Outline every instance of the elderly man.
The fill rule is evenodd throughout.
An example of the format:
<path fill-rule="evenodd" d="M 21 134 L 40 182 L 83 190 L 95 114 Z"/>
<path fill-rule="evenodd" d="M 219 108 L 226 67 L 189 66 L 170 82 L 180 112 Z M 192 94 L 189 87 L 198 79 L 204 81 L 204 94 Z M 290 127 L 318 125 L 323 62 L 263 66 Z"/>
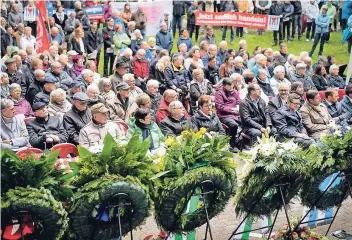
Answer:
<path fill-rule="evenodd" d="M 137 52 L 141 47 L 141 43 L 144 41 L 143 38 L 141 31 L 138 29 L 137 28 L 134 32 L 135 38 L 131 40 L 131 48 L 133 52 L 134 56 Z"/>
<path fill-rule="evenodd" d="M 61 45 L 63 41 L 63 39 L 61 35 L 59 33 L 59 29 L 57 27 L 53 27 L 50 29 L 50 33 L 48 37 L 50 42 L 55 41 L 56 41 Z"/>
<path fill-rule="evenodd" d="M 87 89 L 86 93 L 89 98 L 88 101 L 88 106 L 89 108 L 96 104 L 101 103 L 105 104 L 105 100 L 100 94 L 99 87 L 93 84 L 87 87 Z"/>
<path fill-rule="evenodd" d="M 317 140 L 319 140 L 322 134 L 328 131 L 328 125 L 332 119 L 325 105 L 321 102 L 319 92 L 315 90 L 309 90 L 306 95 L 307 100 L 303 105 L 300 110 L 303 119 L 303 123 L 307 131 L 309 136 Z"/>
<path fill-rule="evenodd" d="M 149 37 L 148 40 L 148 49 L 151 55 L 152 55 L 152 59 L 155 58 L 156 54 L 157 47 L 156 45 L 156 41 L 155 37 Z"/>
<path fill-rule="evenodd" d="M 315 143 L 314 139 L 310 138 L 307 134 L 306 130 L 303 125 L 302 117 L 298 110 L 300 105 L 300 96 L 294 93 L 288 96 L 287 105 L 284 106 L 275 113 L 275 125 L 278 131 L 278 134 L 281 141 L 285 139 L 294 139 L 294 142 L 300 145 L 306 149 L 311 145 Z"/>
<path fill-rule="evenodd" d="M 144 39 L 146 38 L 146 34 L 147 18 L 146 14 L 143 12 L 142 5 L 138 4 L 137 11 L 133 13 L 131 17 L 131 21 L 135 21 L 136 23 L 136 29 L 139 29 L 141 32 L 143 36 L 143 40 Z"/>
<path fill-rule="evenodd" d="M 259 85 L 255 83 L 248 84 L 248 94 L 246 98 L 240 103 L 239 111 L 241 119 L 244 132 L 248 134 L 252 139 L 253 142 L 264 133 L 267 133 L 273 135 L 276 133 L 276 129 L 273 128 L 269 113 L 268 108 L 265 102 L 260 98 L 261 94 L 261 89 Z"/>
<path fill-rule="evenodd" d="M 129 85 L 130 86 L 129 101 L 133 102 L 131 103 L 135 102 L 136 97 L 143 92 L 139 87 L 135 86 L 135 79 L 133 74 L 129 73 L 123 76 L 123 81 Z"/>
<path fill-rule="evenodd" d="M 1 118 L 0 125 L 1 131 L 0 135 L 1 139 L 1 149 L 10 149 L 14 151 L 17 151 L 24 147 L 26 147 L 29 143 L 29 136 L 24 122 L 22 117 L 18 115 L 15 115 L 15 109 L 13 101 L 8 99 L 1 99 L 0 103 L 1 107 Z"/>
<path fill-rule="evenodd" d="M 43 90 L 45 76 L 45 72 L 41 69 L 38 69 L 34 71 L 34 75 L 35 77 L 33 81 L 29 86 L 28 91 L 27 89 L 27 94 L 26 98 L 31 105 L 33 104 L 33 102 L 35 95 Z"/>
<path fill-rule="evenodd" d="M 234 88 L 233 80 L 230 78 L 224 78 L 222 82 L 222 86 L 218 87 L 215 93 L 215 104 L 217 116 L 219 117 L 220 121 L 228 127 L 230 131 L 230 144 L 232 151 L 237 152 L 238 150 L 236 147 L 236 137 L 240 122 L 239 109 L 239 105 L 241 101 L 237 91 Z"/>
<path fill-rule="evenodd" d="M 156 45 L 161 48 L 163 49 L 167 49 L 170 53 L 171 52 L 173 45 L 173 38 L 171 34 L 168 30 L 167 28 L 167 24 L 164 22 L 163 21 L 160 25 L 160 30 L 156 35 Z"/>
<path fill-rule="evenodd" d="M 296 82 L 298 81 L 303 83 L 304 85 L 304 91 L 306 92 L 309 90 L 316 90 L 316 87 L 313 82 L 310 76 L 306 74 L 306 64 L 302 63 L 298 63 L 296 66 L 296 72 L 292 79 L 291 80 L 292 82 Z"/>
<path fill-rule="evenodd" d="M 185 96 L 188 92 L 188 88 L 187 84 L 191 83 L 190 82 L 188 75 L 188 73 L 184 67 L 183 64 L 183 56 L 177 53 L 175 53 L 172 58 L 172 64 L 168 66 L 165 68 L 165 72 L 166 84 L 167 88 L 172 89 L 176 91 L 180 94 L 180 93 L 184 93 Z"/>
<path fill-rule="evenodd" d="M 64 128 L 66 129 L 68 136 L 68 142 L 73 143 L 71 144 L 78 145 L 79 143 L 79 136 L 80 130 L 90 122 L 92 118 L 90 109 L 88 107 L 88 97 L 85 93 L 79 92 L 78 92 L 73 95 L 73 104 L 71 109 L 64 115 L 63 122 Z"/>
<path fill-rule="evenodd" d="M 256 77 L 257 82 L 261 88 L 264 94 L 268 96 L 274 97 L 275 95 L 275 94 L 271 86 L 269 78 L 267 76 L 267 71 L 264 69 L 259 69 L 257 79 Z"/>
<path fill-rule="evenodd" d="M 287 58 L 287 60 L 285 64 L 284 63 L 285 70 L 288 80 L 292 80 L 291 79 L 294 75 L 296 71 L 295 67 L 294 62 L 295 59 L 299 57 L 295 57 L 293 54 L 289 54 Z"/>
<path fill-rule="evenodd" d="M 187 45 L 184 43 L 180 43 L 182 44 L 178 45 L 178 53 L 184 57 L 184 59 L 188 58 Z M 173 55 L 172 53 L 171 58 Z"/>
<path fill-rule="evenodd" d="M 58 51 L 58 47 L 55 45 L 51 45 L 49 48 L 49 63 L 50 65 L 53 64 L 53 63 L 58 61 L 59 57 Z"/>
<path fill-rule="evenodd" d="M 161 121 L 168 116 L 168 108 L 170 103 L 177 100 L 178 96 L 177 92 L 176 91 L 171 89 L 167 89 L 164 93 L 159 106 L 156 113 L 156 120 L 157 124 L 160 124 Z"/>
<path fill-rule="evenodd" d="M 132 57 L 133 53 L 131 49 L 129 48 L 127 48 L 123 51 L 122 55 L 118 56 L 116 56 L 114 63 L 113 70 L 115 73 L 116 69 L 116 65 L 118 62 L 122 62 L 126 64 L 129 67 L 133 58 Z M 129 68 L 126 68 L 127 72 L 129 72 Z"/>
<path fill-rule="evenodd" d="M 49 17 L 49 21 L 50 29 L 56 28 L 57 29 L 57 33 L 60 35 L 61 39 L 64 39 L 65 35 L 63 30 L 61 26 L 59 24 L 55 23 L 55 18 L 53 17 Z"/>
<path fill-rule="evenodd" d="M 67 55 L 68 54 L 63 54 L 59 55 L 59 57 L 58 61 L 61 65 L 63 73 L 64 72 L 69 76 L 71 75 L 72 71 L 72 67 L 69 66 L 69 59 Z"/>
<path fill-rule="evenodd" d="M 170 103 L 168 108 L 169 116 L 162 120 L 160 124 L 160 129 L 162 132 L 166 137 L 171 136 L 177 136 L 181 135 L 181 132 L 185 130 L 189 130 L 192 128 L 192 124 L 190 119 L 185 115 L 185 110 L 181 102 L 179 101 L 174 101 Z"/>
<path fill-rule="evenodd" d="M 110 119 L 113 121 L 125 121 L 127 124 L 131 115 L 134 111 L 136 109 L 132 109 L 134 108 L 133 103 L 130 99 L 129 95 L 130 93 L 130 87 L 127 83 L 123 82 L 119 84 L 118 83 L 116 98 L 106 100 L 106 105 L 110 112 Z"/>
<path fill-rule="evenodd" d="M 41 102 L 37 102 L 33 104 L 33 109 L 36 118 L 28 123 L 27 124 L 27 131 L 28 129 L 30 143 L 33 147 L 43 149 L 49 148 L 56 144 L 61 143 L 66 143 L 68 138 L 66 131 L 62 123 L 58 117 L 54 116 L 49 116 L 49 115 L 46 109 L 46 103 Z"/>
<path fill-rule="evenodd" d="M 116 95 L 117 93 L 117 86 L 118 84 L 123 82 L 123 81 L 122 77 L 128 72 L 129 64 L 128 66 L 125 62 L 119 61 L 116 64 L 116 68 L 115 73 L 111 79 L 112 89 L 115 93 Z"/>
<path fill-rule="evenodd" d="M 67 91 L 66 98 L 72 105 L 73 103 L 73 96 L 75 93 L 82 92 L 82 89 L 83 83 L 79 81 L 75 80 L 71 83 L 70 87 L 71 88 Z"/>
<path fill-rule="evenodd" d="M 231 72 L 236 73 L 237 73 L 242 75 L 244 70 L 245 70 L 244 66 L 243 65 L 243 58 L 240 56 L 238 56 L 234 58 L 234 60 L 233 71 Z"/>
<path fill-rule="evenodd" d="M 56 79 L 56 82 L 57 88 L 61 88 L 66 91 L 70 88 L 69 87 L 73 80 L 65 71 L 62 71 L 62 66 L 60 62 L 53 62 L 51 66 L 51 69 L 46 73 L 46 77 L 50 77 Z"/>
<path fill-rule="evenodd" d="M 339 75 L 339 66 L 338 66 L 334 64 L 330 66 L 329 71 L 330 74 L 327 79 L 330 84 L 331 87 L 339 88 L 340 89 L 344 89 L 345 87 L 346 81 L 340 76 Z"/>
<path fill-rule="evenodd" d="M 291 82 L 285 78 L 285 70 L 284 66 L 281 66 L 281 65 L 274 68 L 274 75 L 270 80 L 270 84 L 272 88 L 275 95 L 279 94 L 278 93 L 278 87 L 280 83 L 285 83 L 289 85 L 291 84 Z"/>
<path fill-rule="evenodd" d="M 146 89 L 146 80 L 148 79 L 149 75 L 149 71 L 148 62 L 145 56 L 146 53 L 144 49 L 139 49 L 133 59 L 130 66 L 131 73 L 134 73 L 136 81 L 136 86 L 137 86 L 144 90 Z"/>
<path fill-rule="evenodd" d="M 221 63 L 221 64 L 224 63 L 225 55 L 228 54 L 228 46 L 227 42 L 223 40 L 224 41 L 221 41 L 219 45 L 220 45 L 220 48 L 217 54 L 217 56 L 218 56 Z"/>
<path fill-rule="evenodd" d="M 209 65 L 208 64 L 209 57 L 215 56 L 216 60 L 216 66 L 219 67 L 222 63 L 220 59 L 217 54 L 217 46 L 214 44 L 210 44 L 208 48 L 207 54 L 203 57 L 202 56 L 203 65 L 205 66 Z"/>
<path fill-rule="evenodd" d="M 198 42 L 201 43 L 203 41 L 207 41 L 209 45 L 212 44 L 216 46 L 217 44 L 215 36 L 213 30 L 212 26 L 207 26 L 206 29 L 206 34 L 202 37 L 200 38 Z M 225 40 L 224 38 L 223 40 Z"/>
<path fill-rule="evenodd" d="M 274 75 L 273 70 L 274 70 L 276 66 L 284 66 L 284 65 L 286 61 L 286 59 L 282 56 L 278 54 L 279 55 L 275 55 L 272 62 L 271 61 L 268 67 L 268 72 L 270 76 L 273 76 Z"/>
<path fill-rule="evenodd" d="M 50 93 L 54 90 L 56 89 L 56 79 L 50 76 L 46 76 L 44 79 L 44 83 L 42 91 L 36 94 L 33 100 L 33 104 L 37 102 L 40 102 L 48 104 L 50 101 Z"/>
<path fill-rule="evenodd" d="M 6 70 L 5 72 L 8 74 L 10 84 L 15 83 L 20 84 L 22 88 L 22 96 L 25 96 L 27 90 L 26 79 L 23 73 L 22 73 L 17 69 L 16 65 L 15 58 L 9 58 L 5 60 Z"/>
<path fill-rule="evenodd" d="M 325 92 L 325 99 L 323 100 L 323 104 L 325 105 L 330 115 L 337 124 L 339 124 L 343 122 L 344 121 L 352 121 L 352 112 L 347 112 L 342 106 L 341 102 L 339 102 L 339 97 L 338 92 L 336 89 L 332 88 L 328 88 Z"/>
<path fill-rule="evenodd" d="M 289 94 L 290 90 L 290 85 L 286 83 L 280 83 L 278 86 L 278 94 L 270 100 L 268 104 L 268 108 L 272 123 L 274 123 L 274 117 L 276 112 L 284 106 L 287 105 L 287 98 Z"/>
<path fill-rule="evenodd" d="M 161 96 L 159 92 L 159 82 L 156 80 L 155 80 L 152 79 L 147 82 L 147 89 L 146 93 L 147 93 L 151 100 L 151 109 L 156 112 L 159 107 L 161 100 Z"/>
<path fill-rule="evenodd" d="M 312 58 L 308 56 L 306 56 L 302 58 L 304 64 L 305 62 L 306 66 L 306 70 L 307 68 L 306 73 L 307 75 L 311 76 L 313 72 L 312 63 Z"/>
<path fill-rule="evenodd" d="M 117 124 L 108 120 L 108 109 L 101 103 L 100 103 L 92 106 L 91 110 L 92 120 L 84 127 L 80 130 L 79 137 L 79 145 L 92 150 L 96 147 L 103 144 L 104 138 L 108 132 L 117 142 L 122 142 L 125 137 L 123 132 L 118 128 Z"/>
<path fill-rule="evenodd" d="M 25 27 L 24 29 L 24 33 L 21 37 L 20 44 L 20 48 L 22 49 L 26 49 L 26 48 L 28 44 L 32 44 L 35 45 L 36 43 L 36 39 L 33 35 L 32 37 L 32 31 L 31 27 Z"/>

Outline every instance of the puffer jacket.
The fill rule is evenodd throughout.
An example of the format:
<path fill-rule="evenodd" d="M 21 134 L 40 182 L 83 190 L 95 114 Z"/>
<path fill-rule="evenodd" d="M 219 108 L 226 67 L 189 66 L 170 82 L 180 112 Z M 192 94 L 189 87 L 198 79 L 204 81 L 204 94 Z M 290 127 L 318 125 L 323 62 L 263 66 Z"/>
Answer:
<path fill-rule="evenodd" d="M 45 132 L 50 135 L 50 134 L 55 135 L 59 137 L 60 141 L 59 143 L 66 143 L 68 139 L 68 136 L 64 127 L 62 123 L 58 117 L 52 116 L 48 116 L 48 119 L 46 120 L 42 118 L 37 118 L 27 123 L 27 128 L 29 136 L 30 143 L 33 147 L 42 149 L 46 148 L 44 142 L 46 141 Z M 47 148 L 49 148 L 54 144 L 47 144 Z"/>
<path fill-rule="evenodd" d="M 144 59 L 138 59 L 136 54 L 136 57 L 135 55 L 132 62 L 131 60 L 131 64 L 130 69 L 131 73 L 134 73 L 136 79 L 139 77 L 148 79 L 149 75 L 149 68 L 147 59 L 143 58 Z M 137 83 L 137 81 L 136 81 L 136 85 L 141 88 L 140 84 Z"/>
<path fill-rule="evenodd" d="M 165 75 L 167 88 L 172 88 L 173 86 L 177 86 L 175 87 L 180 88 L 187 85 L 187 83 L 190 83 L 189 77 L 188 76 L 187 71 L 182 65 L 179 69 L 177 68 L 172 64 L 165 68 Z"/>
<path fill-rule="evenodd" d="M 328 76 L 328 80 L 329 82 L 331 87 L 342 89 L 346 88 L 345 87 L 345 83 L 346 84 L 344 79 L 340 76 L 338 75 L 334 76 L 330 75 Z"/>
<path fill-rule="evenodd" d="M 79 143 L 79 136 L 80 130 L 86 126 L 91 120 L 92 118 L 91 114 L 90 109 L 88 109 L 84 111 L 78 111 L 76 107 L 73 105 L 71 109 L 64 115 L 63 122 L 64 128 L 66 129 L 68 136 L 68 141 L 74 145 L 78 145 Z"/>
<path fill-rule="evenodd" d="M 307 75 L 304 76 L 298 75 L 296 72 L 295 75 L 292 77 L 291 82 L 302 82 L 304 85 L 304 92 L 307 92 L 309 90 L 315 90 L 317 89 L 311 78 Z"/>
<path fill-rule="evenodd" d="M 212 114 L 208 116 L 206 116 L 202 113 L 198 111 L 192 116 L 191 120 L 192 124 L 192 128 L 194 131 L 198 131 L 201 128 L 206 128 L 208 132 L 216 132 L 220 134 L 221 135 L 226 135 L 226 133 L 219 119 L 216 115 L 217 114 Z"/>
<path fill-rule="evenodd" d="M 192 124 L 190 119 L 189 119 L 185 116 L 178 120 L 175 119 L 170 116 L 168 116 L 168 117 L 162 120 L 160 124 L 160 128 L 165 137 L 172 136 L 179 136 L 183 130 L 189 130 L 192 128 Z"/>

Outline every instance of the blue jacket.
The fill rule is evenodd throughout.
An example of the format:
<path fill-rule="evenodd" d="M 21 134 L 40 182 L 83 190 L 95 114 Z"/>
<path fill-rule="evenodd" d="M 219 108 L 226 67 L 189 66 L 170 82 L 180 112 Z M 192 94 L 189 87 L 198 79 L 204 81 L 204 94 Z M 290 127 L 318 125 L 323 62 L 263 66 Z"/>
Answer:
<path fill-rule="evenodd" d="M 218 56 L 221 63 L 221 64 L 224 63 L 224 59 L 226 54 L 227 54 L 227 51 L 226 51 L 223 53 L 220 48 L 217 53 L 217 57 Z"/>
<path fill-rule="evenodd" d="M 160 31 L 156 34 L 156 45 L 162 48 L 162 49 L 166 49 L 170 52 L 172 50 L 173 44 L 173 38 L 169 31 L 166 32 Z"/>
<path fill-rule="evenodd" d="M 348 96 L 346 94 L 343 98 L 343 100 L 341 102 L 342 107 L 347 111 L 345 112 L 349 112 L 352 113 L 352 103 Z"/>
<path fill-rule="evenodd" d="M 328 15 L 327 14 L 323 15 L 324 14 L 319 14 L 315 21 L 316 25 L 316 33 L 328 33 L 329 31 L 329 27 L 330 19 Z"/>
<path fill-rule="evenodd" d="M 187 47 L 188 52 L 193 46 L 192 39 L 188 37 L 189 38 L 185 39 L 181 37 L 180 37 L 177 42 L 177 46 L 178 46 L 182 43 L 185 43 Z"/>
<path fill-rule="evenodd" d="M 352 0 L 345 0 L 342 10 L 342 19 L 348 19 L 352 14 Z"/>
<path fill-rule="evenodd" d="M 205 54 L 202 59 L 204 67 L 208 66 L 208 58 L 209 56 L 207 52 L 206 56 Z M 217 54 L 216 59 L 217 67 L 219 68 L 221 64 L 222 64 L 220 59 L 218 55 Z"/>

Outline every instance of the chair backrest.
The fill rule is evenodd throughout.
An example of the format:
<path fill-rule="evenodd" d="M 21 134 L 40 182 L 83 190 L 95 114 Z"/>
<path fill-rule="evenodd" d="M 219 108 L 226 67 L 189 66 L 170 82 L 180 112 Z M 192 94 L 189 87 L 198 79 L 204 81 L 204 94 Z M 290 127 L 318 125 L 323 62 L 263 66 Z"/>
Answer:
<path fill-rule="evenodd" d="M 128 130 L 128 126 L 125 122 L 119 121 L 116 122 L 116 123 L 120 129 L 121 130 L 123 131 L 126 136 Z"/>
<path fill-rule="evenodd" d="M 340 102 L 343 98 L 345 94 L 345 90 L 343 89 L 339 89 L 338 92 Z"/>
<path fill-rule="evenodd" d="M 20 159 L 24 159 L 28 157 L 33 154 L 35 157 L 35 158 L 39 159 L 44 152 L 43 151 L 43 150 L 36 148 L 27 148 L 29 149 L 24 149 L 17 152 L 16 154 Z"/>
<path fill-rule="evenodd" d="M 24 118 L 24 123 L 26 124 L 30 121 L 36 118 L 34 117 L 26 117 L 28 118 Z"/>
<path fill-rule="evenodd" d="M 52 152 L 58 150 L 60 150 L 59 155 L 60 158 L 75 157 L 79 156 L 78 150 L 76 146 L 72 144 L 68 143 L 60 143 L 62 144 L 58 144 L 52 147 L 51 150 Z"/>
<path fill-rule="evenodd" d="M 319 93 L 321 101 L 323 101 L 325 98 L 325 91 L 319 91 Z"/>

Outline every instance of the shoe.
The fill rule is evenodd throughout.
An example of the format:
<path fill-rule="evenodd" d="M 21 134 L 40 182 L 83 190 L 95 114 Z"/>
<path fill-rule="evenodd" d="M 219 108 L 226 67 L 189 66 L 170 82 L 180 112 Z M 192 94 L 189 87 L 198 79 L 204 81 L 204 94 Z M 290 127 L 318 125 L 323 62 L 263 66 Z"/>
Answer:
<path fill-rule="evenodd" d="M 301 38 L 303 37 L 298 37 L 298 40 L 301 41 Z"/>
<path fill-rule="evenodd" d="M 238 153 L 240 150 L 236 147 L 232 147 L 234 148 L 230 148 L 230 151 L 233 153 Z"/>
<path fill-rule="evenodd" d="M 278 45 L 277 41 L 273 41 L 275 42 L 271 45 L 273 46 L 277 46 Z"/>
<path fill-rule="evenodd" d="M 307 39 L 306 38 L 306 42 L 309 42 L 311 40 Z"/>

